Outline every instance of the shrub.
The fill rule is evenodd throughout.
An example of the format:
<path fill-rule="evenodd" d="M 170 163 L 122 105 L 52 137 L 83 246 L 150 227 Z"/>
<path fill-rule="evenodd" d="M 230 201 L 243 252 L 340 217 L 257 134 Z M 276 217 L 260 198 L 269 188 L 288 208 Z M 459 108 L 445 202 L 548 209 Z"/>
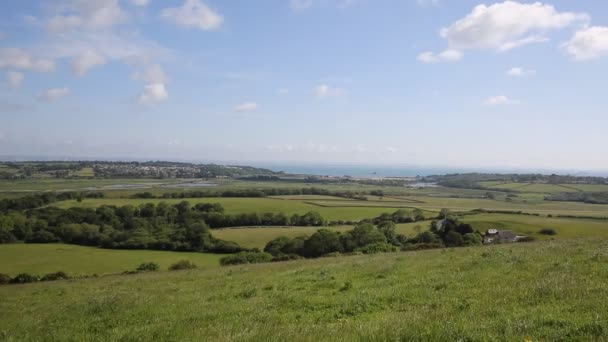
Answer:
<path fill-rule="evenodd" d="M 5 274 L 0 273 L 0 285 L 9 284 L 11 280 L 10 276 L 9 276 Z"/>
<path fill-rule="evenodd" d="M 189 260 L 181 260 L 173 264 L 168 269 L 173 271 L 176 270 L 182 270 L 193 269 L 197 268 L 197 266 Z"/>
<path fill-rule="evenodd" d="M 58 272 L 52 273 L 44 275 L 40 280 L 43 281 L 47 281 L 64 280 L 69 279 L 69 275 L 62 271 L 60 271 Z"/>
<path fill-rule="evenodd" d="M 409 244 L 405 245 L 400 249 L 403 251 L 412 251 L 430 249 L 434 249 L 443 248 L 444 246 L 440 243 L 435 242 L 433 243 L 423 243 Z"/>
<path fill-rule="evenodd" d="M 160 267 L 157 263 L 149 262 L 147 263 L 143 263 L 139 265 L 136 269 L 137 272 L 154 272 L 159 270 L 161 268 Z"/>
<path fill-rule="evenodd" d="M 296 254 L 281 254 L 274 257 L 273 257 L 272 261 L 274 262 L 283 261 L 287 261 L 305 259 L 301 256 Z"/>
<path fill-rule="evenodd" d="M 537 239 L 533 236 L 525 236 L 520 238 L 516 241 L 519 242 L 532 242 L 536 240 Z"/>
<path fill-rule="evenodd" d="M 539 234 L 544 235 L 557 235 L 557 231 L 555 229 L 551 228 L 544 228 L 540 230 L 539 229 Z"/>
<path fill-rule="evenodd" d="M 242 249 L 237 243 L 229 241 L 218 240 L 211 249 L 210 251 L 213 253 L 222 254 L 229 254 L 236 253 L 242 251 Z"/>
<path fill-rule="evenodd" d="M 39 277 L 34 275 L 32 275 L 25 273 L 21 273 L 15 277 L 10 280 L 11 285 L 12 284 L 21 284 L 37 282 L 39 281 Z"/>
<path fill-rule="evenodd" d="M 361 252 L 365 254 L 373 254 L 390 252 L 394 252 L 398 250 L 398 248 L 390 244 L 386 243 L 375 243 L 373 244 L 367 245 L 359 248 L 355 251 Z"/>
<path fill-rule="evenodd" d="M 271 254 L 263 252 L 241 252 L 236 254 L 227 256 L 220 259 L 220 265 L 233 265 L 242 264 L 257 263 L 270 262 L 273 258 Z"/>

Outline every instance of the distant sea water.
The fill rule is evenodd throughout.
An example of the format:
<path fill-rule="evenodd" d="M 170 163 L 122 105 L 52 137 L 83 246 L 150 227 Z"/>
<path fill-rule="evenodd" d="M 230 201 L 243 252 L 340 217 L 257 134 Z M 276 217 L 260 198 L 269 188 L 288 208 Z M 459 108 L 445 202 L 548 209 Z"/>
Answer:
<path fill-rule="evenodd" d="M 253 165 L 258 167 L 267 168 L 274 171 L 282 171 L 293 174 L 303 174 L 327 176 L 346 176 L 366 178 L 406 177 L 437 175 L 450 173 L 465 172 L 471 172 L 471 170 L 459 169 L 437 168 L 409 167 L 366 166 L 332 165 L 262 165 Z"/>
<path fill-rule="evenodd" d="M 407 166 L 381 166 L 359 165 L 325 165 L 303 164 L 283 164 L 261 163 L 251 163 L 252 166 L 266 168 L 275 171 L 282 171 L 293 174 L 303 174 L 329 176 L 347 176 L 363 178 L 409 177 L 452 174 L 455 173 L 471 173 L 475 172 L 482 173 L 517 174 L 537 173 L 549 175 L 553 173 L 565 175 L 608 177 L 608 172 L 596 171 L 557 170 L 536 169 L 514 168 L 482 168 L 484 167 L 472 168 L 429 167 Z"/>

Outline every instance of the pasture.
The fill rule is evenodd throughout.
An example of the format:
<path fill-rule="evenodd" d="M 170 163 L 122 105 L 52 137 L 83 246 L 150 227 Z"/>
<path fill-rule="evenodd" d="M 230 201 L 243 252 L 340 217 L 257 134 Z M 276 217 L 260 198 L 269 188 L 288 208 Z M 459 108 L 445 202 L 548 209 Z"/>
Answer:
<path fill-rule="evenodd" d="M 132 205 L 136 206 L 146 203 L 155 203 L 164 202 L 175 204 L 185 200 L 192 204 L 201 203 L 219 203 L 223 205 L 227 213 L 231 214 L 272 212 L 277 213 L 281 212 L 288 215 L 305 213 L 309 211 L 318 211 L 326 220 L 341 220 L 356 221 L 367 218 L 372 218 L 386 212 L 393 212 L 399 209 L 409 209 L 418 208 L 424 211 L 426 218 L 434 218 L 441 209 L 445 208 L 455 211 L 468 211 L 476 209 L 520 211 L 545 215 L 570 215 L 604 217 L 608 217 L 608 206 L 575 202 L 554 202 L 541 200 L 519 201 L 507 202 L 503 200 L 419 196 L 404 196 L 386 197 L 382 200 L 375 200 L 361 201 L 331 197 L 321 199 L 321 196 L 315 196 L 316 199 L 302 199 L 297 196 L 292 199 L 288 196 L 282 196 L 281 199 L 273 198 L 203 198 L 181 199 L 128 199 L 124 198 L 84 199 L 81 203 L 74 200 L 50 204 L 61 208 L 80 207 L 95 208 L 102 205 Z"/>
<path fill-rule="evenodd" d="M 331 258 L 175 272 L 164 272 L 0 287 L 1 336 L 4 341 L 40 340 L 51 341 L 80 340 L 185 340 L 243 341 L 394 340 L 418 341 L 437 340 L 506 340 L 510 341 L 569 340 L 603 340 L 608 332 L 608 254 L 605 239 L 593 240 L 574 239 L 532 243 Z"/>
<path fill-rule="evenodd" d="M 192 253 L 140 250 L 113 250 L 62 244 L 0 244 L 0 272 L 13 276 L 24 272 L 39 275 L 60 271 L 64 271 L 73 276 L 98 274 L 98 275 L 118 273 L 133 270 L 143 262 L 156 262 L 165 270 L 174 262 L 184 259 L 190 260 L 202 268 L 218 267 L 221 255 L 214 254 Z"/>

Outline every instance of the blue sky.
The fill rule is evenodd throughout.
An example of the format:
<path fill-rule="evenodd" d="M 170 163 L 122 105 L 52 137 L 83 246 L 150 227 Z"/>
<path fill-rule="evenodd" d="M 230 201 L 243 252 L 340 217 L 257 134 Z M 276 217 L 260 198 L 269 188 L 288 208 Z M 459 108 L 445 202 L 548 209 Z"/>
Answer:
<path fill-rule="evenodd" d="M 608 170 L 605 133 L 608 122 L 608 4 L 604 1 L 498 2 L 430 0 L 266 0 L 244 1 L 194 0 L 61 0 L 50 1 L 6 0 L 0 9 L 0 155 L 175 159 L 216 161 L 341 163 L 465 167 L 504 167 Z"/>

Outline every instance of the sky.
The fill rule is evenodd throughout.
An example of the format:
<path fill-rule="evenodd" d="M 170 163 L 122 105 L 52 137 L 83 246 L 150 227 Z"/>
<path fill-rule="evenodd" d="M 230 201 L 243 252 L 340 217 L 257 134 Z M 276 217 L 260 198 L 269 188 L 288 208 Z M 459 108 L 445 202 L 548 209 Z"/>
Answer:
<path fill-rule="evenodd" d="M 549 2 L 458 0 L 3 0 L 0 9 L 0 155 L 87 158 L 153 159 L 290 163 L 393 165 L 608 170 L 606 129 L 608 125 L 608 2 L 593 0 L 554 0 Z"/>

